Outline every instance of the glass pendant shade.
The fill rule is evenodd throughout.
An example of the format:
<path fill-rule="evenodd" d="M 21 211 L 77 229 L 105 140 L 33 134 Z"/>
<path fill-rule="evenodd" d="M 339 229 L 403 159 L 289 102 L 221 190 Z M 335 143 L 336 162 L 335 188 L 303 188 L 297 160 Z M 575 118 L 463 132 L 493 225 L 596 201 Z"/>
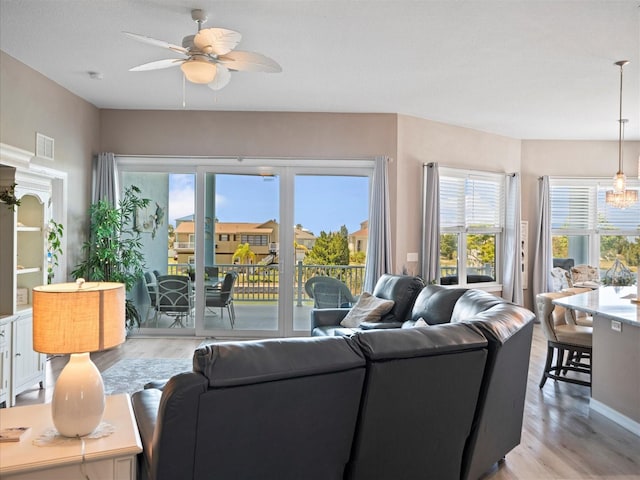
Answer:
<path fill-rule="evenodd" d="M 622 172 L 620 171 L 616 173 L 616 174 L 613 178 L 613 191 L 616 193 L 621 193 L 625 191 L 626 187 L 626 175 Z"/>
<path fill-rule="evenodd" d="M 618 170 L 613 179 L 613 189 L 606 192 L 605 200 L 607 204 L 615 208 L 627 208 L 634 204 L 638 199 L 638 190 L 626 190 L 626 177 L 623 171 L 623 149 L 624 125 L 628 120 L 622 118 L 622 105 L 623 67 L 630 62 L 623 60 L 614 63 L 620 67 L 620 91 L 619 114 L 618 163 Z"/>
<path fill-rule="evenodd" d="M 202 84 L 206 84 L 212 82 L 216 75 L 216 68 L 215 64 L 207 60 L 195 57 L 193 59 L 186 61 L 181 65 L 181 69 L 188 80 L 193 83 Z"/>
<path fill-rule="evenodd" d="M 621 192 L 607 191 L 606 194 L 605 200 L 607 204 L 615 208 L 625 209 L 635 204 L 638 200 L 638 190 L 630 190 L 628 189 Z"/>

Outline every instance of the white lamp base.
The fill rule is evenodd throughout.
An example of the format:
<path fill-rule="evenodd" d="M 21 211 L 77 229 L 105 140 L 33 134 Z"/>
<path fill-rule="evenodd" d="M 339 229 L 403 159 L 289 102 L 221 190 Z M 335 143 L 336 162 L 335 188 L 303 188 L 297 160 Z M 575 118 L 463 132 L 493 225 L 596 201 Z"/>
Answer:
<path fill-rule="evenodd" d="M 61 435 L 68 437 L 84 436 L 90 434 L 100 423 L 103 416 L 105 405 L 104 384 L 99 371 L 90 358 L 90 353 L 71 354 L 69 361 L 58 378 L 54 391 L 52 403 L 52 419 L 55 426 Z"/>

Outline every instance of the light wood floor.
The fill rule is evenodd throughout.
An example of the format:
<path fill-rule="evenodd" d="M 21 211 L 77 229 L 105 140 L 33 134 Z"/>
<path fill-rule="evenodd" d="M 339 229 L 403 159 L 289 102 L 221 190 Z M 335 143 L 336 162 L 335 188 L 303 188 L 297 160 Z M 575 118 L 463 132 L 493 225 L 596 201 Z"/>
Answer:
<path fill-rule="evenodd" d="M 484 480 L 600 479 L 605 480 L 640 480 L 640 438 L 604 417 L 589 410 L 589 388 L 548 380 L 543 390 L 539 390 L 538 385 L 546 353 L 546 342 L 536 324 L 531 355 L 524 423 L 521 444 L 506 456 L 506 461 L 487 475 Z M 104 371 L 122 358 L 189 358 L 202 339 L 188 338 L 164 339 L 132 338 L 122 345 L 109 351 L 92 354 L 92 358 L 100 370 Z M 66 358 L 58 357 L 48 361 L 47 384 L 44 390 L 33 389 L 18 396 L 18 405 L 49 401 L 52 393 L 54 381 L 66 362 Z"/>

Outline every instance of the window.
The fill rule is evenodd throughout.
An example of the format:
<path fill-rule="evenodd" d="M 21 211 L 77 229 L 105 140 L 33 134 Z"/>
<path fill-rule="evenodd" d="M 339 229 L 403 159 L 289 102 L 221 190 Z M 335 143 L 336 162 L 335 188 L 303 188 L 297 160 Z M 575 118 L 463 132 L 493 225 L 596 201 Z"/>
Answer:
<path fill-rule="evenodd" d="M 605 198 L 606 191 L 611 189 L 611 179 L 560 178 L 550 178 L 550 195 L 552 250 L 553 258 L 572 258 L 575 264 L 586 264 L 599 267 L 602 279 L 616 261 L 636 272 L 640 259 L 640 202 L 626 209 L 617 209 L 606 204 Z M 629 180 L 627 188 L 638 188 L 640 182 Z"/>
<path fill-rule="evenodd" d="M 267 235 L 252 235 L 242 234 L 241 237 L 241 243 L 247 243 L 254 246 L 267 246 L 269 242 L 269 239 Z"/>
<path fill-rule="evenodd" d="M 220 234 L 219 237 L 219 241 L 223 241 L 227 242 L 230 241 L 229 234 Z"/>
<path fill-rule="evenodd" d="M 448 285 L 498 281 L 497 274 L 500 270 L 500 248 L 504 223 L 504 175 L 482 172 L 445 168 L 440 168 L 440 254 L 441 284 Z"/>

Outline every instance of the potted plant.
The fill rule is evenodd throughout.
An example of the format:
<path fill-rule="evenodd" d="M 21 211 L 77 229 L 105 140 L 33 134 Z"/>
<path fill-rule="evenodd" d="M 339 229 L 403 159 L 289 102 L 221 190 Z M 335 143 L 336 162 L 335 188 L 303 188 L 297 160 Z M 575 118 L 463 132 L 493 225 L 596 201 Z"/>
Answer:
<path fill-rule="evenodd" d="M 47 283 L 51 284 L 54 277 L 54 269 L 59 265 L 59 257 L 63 254 L 61 242 L 64 230 L 63 225 L 52 219 L 49 222 L 47 229 Z"/>
<path fill-rule="evenodd" d="M 13 211 L 15 210 L 15 206 L 20 206 L 20 200 L 16 197 L 15 192 L 16 183 L 13 183 L 12 185 L 1 190 L 0 191 L 0 202 L 6 204 L 9 209 Z"/>
<path fill-rule="evenodd" d="M 150 200 L 141 197 L 139 187 L 131 186 L 126 189 L 122 198 L 115 207 L 106 201 L 102 200 L 90 206 L 90 238 L 83 244 L 82 249 L 86 259 L 78 264 L 72 272 L 72 276 L 76 279 L 81 277 L 91 281 L 106 281 L 123 283 L 128 294 L 139 279 L 143 276 L 145 264 L 140 232 L 135 228 L 134 219 L 137 210 L 146 207 Z M 126 310 L 126 328 L 140 327 L 141 317 L 132 300 L 127 299 L 125 304 Z"/>

